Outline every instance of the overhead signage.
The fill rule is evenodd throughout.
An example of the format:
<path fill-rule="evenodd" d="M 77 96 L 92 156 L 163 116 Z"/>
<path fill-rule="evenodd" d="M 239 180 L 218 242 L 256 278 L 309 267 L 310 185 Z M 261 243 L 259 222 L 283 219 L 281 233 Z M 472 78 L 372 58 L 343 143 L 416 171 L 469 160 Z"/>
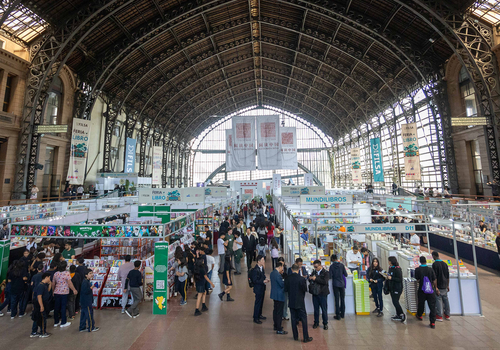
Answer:
<path fill-rule="evenodd" d="M 353 201 L 353 196 L 351 195 L 340 195 L 330 196 L 324 195 L 320 196 L 320 195 L 315 196 L 307 195 L 301 195 L 300 198 L 300 203 L 303 204 L 323 204 L 327 203 L 332 204 L 330 203 L 339 204 L 351 204 Z"/>
<path fill-rule="evenodd" d="M 68 125 L 38 125 L 36 126 L 35 127 L 35 133 L 40 133 L 38 134 L 45 133 L 67 133 L 68 131 Z"/>
<path fill-rule="evenodd" d="M 73 126 L 70 153 L 70 159 L 68 169 L 67 180 L 72 185 L 83 185 L 85 176 L 86 167 L 89 143 L 90 124 L 90 120 L 76 119 L 73 119 Z"/>
<path fill-rule="evenodd" d="M 313 173 L 305 173 L 304 176 L 304 185 L 309 187 L 314 185 Z"/>
<path fill-rule="evenodd" d="M 410 123 L 408 124 L 401 124 L 401 134 L 403 142 L 404 153 L 405 175 L 405 180 L 421 180 L 421 171 L 420 164 L 419 149 L 417 129 L 417 123 Z"/>
<path fill-rule="evenodd" d="M 488 125 L 487 118 L 485 117 L 469 117 L 465 118 L 451 118 L 451 125 L 454 126 L 475 126 L 482 125 L 480 126 Z"/>
<path fill-rule="evenodd" d="M 97 177 L 108 178 L 129 178 L 138 177 L 138 173 L 97 173 Z"/>
<path fill-rule="evenodd" d="M 273 193 L 278 196 L 281 196 L 281 174 L 273 174 Z"/>
<path fill-rule="evenodd" d="M 370 139 L 370 144 L 372 160 L 373 170 L 373 178 L 375 182 L 384 182 L 383 164 L 382 151 L 381 145 L 380 138 L 376 138 Z"/>
<path fill-rule="evenodd" d="M 125 165 L 125 168 L 124 173 L 134 173 L 135 169 L 136 147 L 136 143 L 137 143 L 136 139 L 131 138 L 127 138 L 126 143 Z"/>
<path fill-rule="evenodd" d="M 368 225 L 354 225 L 354 232 L 359 233 L 396 233 L 411 232 L 415 232 L 415 224 L 370 224 Z M 352 232 L 352 230 L 349 230 L 349 227 L 347 227 L 347 232 Z"/>
<path fill-rule="evenodd" d="M 205 187 L 205 196 L 220 197 L 227 197 L 228 195 L 228 189 L 225 187 Z"/>
<path fill-rule="evenodd" d="M 193 187 L 189 187 L 187 188 L 183 188 L 181 189 L 182 197 L 182 202 L 189 203 L 203 203 L 205 200 L 205 188 Z"/>
<path fill-rule="evenodd" d="M 352 148 L 351 151 L 351 155 L 352 175 L 352 181 L 354 184 L 358 184 L 362 183 L 362 178 L 361 169 L 360 164 L 361 166 L 360 159 L 360 148 Z"/>
<path fill-rule="evenodd" d="M 283 186 L 282 189 L 282 196 L 288 197 L 286 196 L 297 197 L 303 195 L 324 195 L 325 193 L 325 187 L 323 186 Z"/>

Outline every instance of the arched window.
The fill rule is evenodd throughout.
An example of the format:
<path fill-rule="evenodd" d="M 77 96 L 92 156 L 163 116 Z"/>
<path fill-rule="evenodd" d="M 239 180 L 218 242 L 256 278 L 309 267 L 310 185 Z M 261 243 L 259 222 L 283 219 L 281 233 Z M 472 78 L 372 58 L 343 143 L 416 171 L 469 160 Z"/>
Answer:
<path fill-rule="evenodd" d="M 459 82 L 461 98 L 465 107 L 466 111 L 465 116 L 470 117 L 477 117 L 477 104 L 476 99 L 473 82 L 468 77 L 466 68 L 462 67 L 460 71 Z"/>
<path fill-rule="evenodd" d="M 48 96 L 45 113 L 45 124 L 49 124 L 54 125 L 58 124 L 60 121 L 61 109 L 63 97 L 63 85 L 61 80 L 57 76 L 53 82 L 50 90 Z"/>

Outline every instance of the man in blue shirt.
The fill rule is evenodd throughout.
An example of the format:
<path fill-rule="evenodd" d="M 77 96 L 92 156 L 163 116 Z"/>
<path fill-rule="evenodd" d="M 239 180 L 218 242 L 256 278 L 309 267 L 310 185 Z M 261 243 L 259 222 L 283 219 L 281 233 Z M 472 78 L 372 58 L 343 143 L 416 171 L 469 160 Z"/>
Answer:
<path fill-rule="evenodd" d="M 273 314 L 274 330 L 277 332 L 275 333 L 284 335 L 288 333 L 282 329 L 282 321 L 284 305 L 285 300 L 284 283 L 282 275 L 283 274 L 284 262 L 277 262 L 276 268 L 272 272 L 270 275 L 271 287 L 271 293 L 270 297 L 274 302 Z"/>

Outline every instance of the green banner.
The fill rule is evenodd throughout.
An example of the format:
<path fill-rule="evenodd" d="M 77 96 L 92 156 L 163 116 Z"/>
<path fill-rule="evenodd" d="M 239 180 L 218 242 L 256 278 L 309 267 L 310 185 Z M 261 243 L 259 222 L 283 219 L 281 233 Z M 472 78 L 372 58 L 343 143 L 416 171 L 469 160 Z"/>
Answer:
<path fill-rule="evenodd" d="M 168 281 L 168 242 L 155 242 L 154 271 L 154 283 L 153 306 L 153 315 L 166 315 L 167 313 Z"/>
<path fill-rule="evenodd" d="M 10 249 L 10 240 L 6 240 L 4 241 L 0 241 L 0 283 L 2 283 L 7 277 L 7 272 L 9 263 Z"/>
<path fill-rule="evenodd" d="M 76 237 L 101 237 L 103 226 L 70 226 L 71 236 Z"/>

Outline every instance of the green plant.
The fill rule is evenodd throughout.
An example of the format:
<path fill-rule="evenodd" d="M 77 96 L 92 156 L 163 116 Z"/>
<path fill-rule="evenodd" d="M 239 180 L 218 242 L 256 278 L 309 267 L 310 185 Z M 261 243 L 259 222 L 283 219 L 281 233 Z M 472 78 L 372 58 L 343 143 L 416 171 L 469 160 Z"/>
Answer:
<path fill-rule="evenodd" d="M 270 194 L 266 194 L 266 199 L 268 203 L 272 202 L 272 196 Z"/>

